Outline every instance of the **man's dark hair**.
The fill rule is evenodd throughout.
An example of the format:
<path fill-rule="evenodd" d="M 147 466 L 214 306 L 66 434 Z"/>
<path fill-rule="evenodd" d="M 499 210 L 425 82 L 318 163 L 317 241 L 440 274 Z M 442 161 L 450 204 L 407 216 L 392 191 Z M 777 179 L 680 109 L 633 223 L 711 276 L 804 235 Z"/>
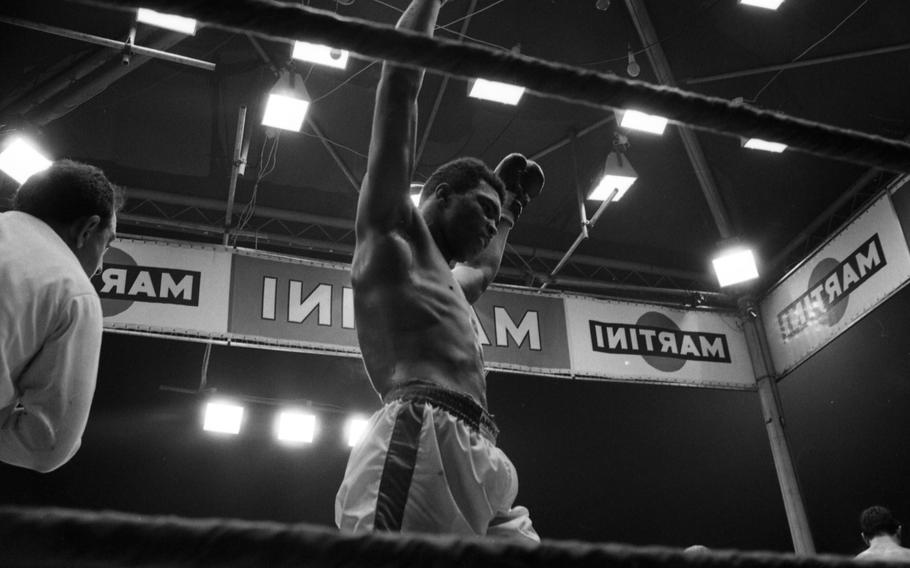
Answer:
<path fill-rule="evenodd" d="M 465 157 L 451 161 L 437 168 L 424 185 L 421 192 L 421 201 L 434 192 L 437 186 L 442 183 L 448 183 L 456 193 L 463 193 L 476 186 L 483 180 L 490 184 L 498 194 L 502 202 L 505 197 L 505 187 L 501 179 L 485 164 L 480 159 Z"/>
<path fill-rule="evenodd" d="M 868 538 L 872 538 L 881 535 L 895 535 L 898 531 L 900 524 L 892 515 L 890 510 L 881 506 L 873 506 L 864 510 L 860 516 L 860 525 L 862 533 Z"/>
<path fill-rule="evenodd" d="M 122 191 L 111 183 L 100 169 L 90 165 L 69 160 L 61 160 L 55 162 L 48 168 L 29 177 L 16 193 L 13 199 L 12 208 L 32 215 L 47 222 L 68 223 L 87 216 L 98 215 L 101 219 L 102 224 L 109 224 L 112 217 L 122 206 L 124 200 Z"/>

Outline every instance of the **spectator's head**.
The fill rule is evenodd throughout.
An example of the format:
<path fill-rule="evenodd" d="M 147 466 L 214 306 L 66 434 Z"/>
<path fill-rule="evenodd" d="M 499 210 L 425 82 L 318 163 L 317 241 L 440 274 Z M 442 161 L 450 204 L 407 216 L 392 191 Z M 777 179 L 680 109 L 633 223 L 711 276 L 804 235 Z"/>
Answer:
<path fill-rule="evenodd" d="M 116 214 L 123 202 L 122 192 L 107 179 L 101 170 L 93 166 L 68 160 L 54 162 L 48 169 L 32 175 L 19 189 L 13 199 L 13 209 L 29 214 L 40 219 L 53 228 L 73 251 L 86 273 L 91 276 L 100 266 L 105 251 L 116 234 Z"/>
<path fill-rule="evenodd" d="M 863 539 L 867 542 L 878 536 L 887 536 L 898 537 L 900 530 L 900 524 L 892 515 L 890 510 L 881 506 L 873 506 L 864 510 L 860 516 L 860 525 Z"/>

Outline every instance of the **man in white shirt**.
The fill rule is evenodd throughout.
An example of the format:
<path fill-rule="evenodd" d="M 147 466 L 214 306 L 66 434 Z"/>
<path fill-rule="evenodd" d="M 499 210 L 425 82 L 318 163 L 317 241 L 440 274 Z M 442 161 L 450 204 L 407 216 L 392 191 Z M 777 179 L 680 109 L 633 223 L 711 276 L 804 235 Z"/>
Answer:
<path fill-rule="evenodd" d="M 100 268 L 103 255 L 116 234 L 116 213 L 124 198 L 98 168 L 65 159 L 30 177 L 19 189 L 13 200 L 13 210 L 0 214 L 0 461 L 41 472 L 50 472 L 67 462 L 78 451 L 94 393 L 102 332 L 102 313 L 99 299 L 89 279 Z"/>
<path fill-rule="evenodd" d="M 910 549 L 901 546 L 901 525 L 892 515 L 891 511 L 884 507 L 878 506 L 873 506 L 864 510 L 860 517 L 861 535 L 868 548 L 856 556 L 856 560 L 880 560 L 897 562 L 910 563 Z"/>

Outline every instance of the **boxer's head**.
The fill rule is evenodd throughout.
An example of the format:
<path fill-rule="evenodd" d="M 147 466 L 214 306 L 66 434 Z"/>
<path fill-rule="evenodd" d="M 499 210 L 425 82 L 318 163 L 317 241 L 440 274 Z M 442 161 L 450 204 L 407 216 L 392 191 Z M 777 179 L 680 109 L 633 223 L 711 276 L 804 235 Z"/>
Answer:
<path fill-rule="evenodd" d="M 471 259 L 484 249 L 496 232 L 505 190 L 503 183 L 496 174 L 481 161 L 473 158 L 461 158 L 443 165 L 434 172 L 424 185 L 421 194 L 420 209 L 440 249 L 448 260 L 463 261 Z"/>
<path fill-rule="evenodd" d="M 86 273 L 90 276 L 99 268 L 105 251 L 116 234 L 116 214 L 123 202 L 122 191 L 111 183 L 99 168 L 68 160 L 54 162 L 48 169 L 32 175 L 19 189 L 13 199 L 13 209 L 27 213 L 42 220 L 54 229 L 73 251 Z"/>
<path fill-rule="evenodd" d="M 873 538 L 877 536 L 891 536 L 899 539 L 900 528 L 900 524 L 892 515 L 890 510 L 881 506 L 873 506 L 864 510 L 860 516 L 860 525 L 863 539 L 868 543 Z"/>

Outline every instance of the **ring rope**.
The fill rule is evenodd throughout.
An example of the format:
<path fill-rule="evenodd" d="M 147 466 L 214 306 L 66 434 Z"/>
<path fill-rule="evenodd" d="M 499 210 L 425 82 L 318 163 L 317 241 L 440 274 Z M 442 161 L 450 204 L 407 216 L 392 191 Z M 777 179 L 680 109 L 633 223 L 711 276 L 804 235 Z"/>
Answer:
<path fill-rule="evenodd" d="M 614 544 L 596 544 L 573 541 L 545 541 L 539 545 L 504 540 L 390 533 L 343 534 L 329 528 L 311 525 L 222 519 L 188 519 L 171 516 L 155 516 L 106 511 L 98 512 L 56 508 L 1 507 L 0 512 L 0 563 L 5 567 L 28 566 L 60 567 L 167 566 L 250 566 L 326 568 L 335 567 L 472 567 L 547 568 L 667 568 L 671 567 L 778 568 L 853 568 L 865 566 L 843 556 L 797 556 L 782 553 L 719 551 L 688 555 L 680 549 L 652 546 L 642 547 Z"/>
<path fill-rule="evenodd" d="M 705 131 L 781 142 L 810 154 L 901 172 L 910 172 L 910 144 L 866 133 L 841 128 L 696 93 L 529 57 L 507 51 L 431 37 L 411 31 L 335 15 L 327 11 L 269 0 L 67 0 L 73 2 L 122 10 L 134 10 L 140 6 L 193 18 L 210 26 L 238 33 L 248 33 L 263 39 L 286 42 L 300 40 L 320 43 L 400 64 L 426 68 L 467 79 L 478 77 L 516 84 L 543 96 L 609 109 L 634 107 Z"/>

